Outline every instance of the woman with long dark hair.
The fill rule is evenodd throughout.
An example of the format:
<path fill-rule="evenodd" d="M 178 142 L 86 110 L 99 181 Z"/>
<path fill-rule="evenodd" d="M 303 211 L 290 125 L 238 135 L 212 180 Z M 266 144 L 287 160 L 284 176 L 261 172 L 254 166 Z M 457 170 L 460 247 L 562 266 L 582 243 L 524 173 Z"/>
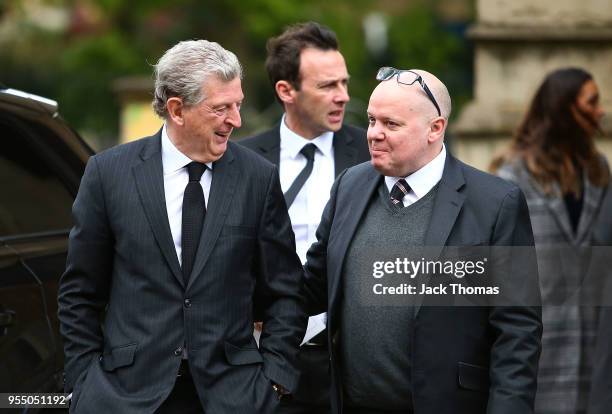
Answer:
<path fill-rule="evenodd" d="M 596 149 L 594 136 L 600 129 L 599 123 L 603 115 L 597 86 L 590 73 L 578 68 L 564 68 L 550 73 L 538 89 L 520 126 L 507 150 L 493 161 L 492 170 L 500 176 L 518 184 L 526 195 L 538 256 L 539 277 L 542 296 L 543 332 L 536 401 L 536 413 L 574 414 L 586 412 L 590 382 L 592 352 L 594 347 L 597 325 L 597 312 L 594 306 L 581 306 L 583 298 L 575 293 L 585 291 L 583 284 L 585 269 L 578 250 L 591 245 L 594 219 L 598 212 L 609 180 L 609 171 L 605 159 Z"/>

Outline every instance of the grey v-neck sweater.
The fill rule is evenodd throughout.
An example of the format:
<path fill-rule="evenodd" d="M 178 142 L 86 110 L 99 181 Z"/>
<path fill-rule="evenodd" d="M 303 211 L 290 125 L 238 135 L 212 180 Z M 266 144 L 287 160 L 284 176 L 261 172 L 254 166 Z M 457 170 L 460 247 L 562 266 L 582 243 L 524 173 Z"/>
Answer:
<path fill-rule="evenodd" d="M 348 249 L 342 274 L 343 299 L 341 306 L 340 343 L 341 371 L 346 406 L 390 410 L 406 410 L 412 408 L 411 365 L 411 330 L 414 308 L 410 297 L 405 297 L 404 305 L 390 304 L 373 300 L 372 285 L 380 281 L 390 283 L 392 279 L 374 279 L 372 273 L 373 260 L 382 260 L 386 257 L 399 257 L 406 252 L 406 248 L 423 245 L 429 224 L 438 187 L 437 185 L 426 195 L 411 205 L 403 208 L 392 204 L 385 184 L 382 179 L 377 194 L 371 201 Z"/>

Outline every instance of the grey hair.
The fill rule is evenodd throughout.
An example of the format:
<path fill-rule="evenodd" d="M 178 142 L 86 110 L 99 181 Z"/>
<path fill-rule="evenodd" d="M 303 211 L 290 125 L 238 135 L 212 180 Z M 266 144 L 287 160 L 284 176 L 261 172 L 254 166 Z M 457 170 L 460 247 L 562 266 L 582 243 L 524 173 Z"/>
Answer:
<path fill-rule="evenodd" d="M 238 77 L 242 79 L 243 73 L 242 68 L 235 54 L 225 49 L 217 43 L 204 40 L 191 40 L 180 42 L 165 52 L 154 67 L 155 83 L 155 89 L 152 105 L 156 114 L 165 119 L 169 116 L 166 105 L 167 100 L 172 97 L 179 97 L 187 107 L 196 105 L 206 98 L 202 92 L 202 87 L 209 76 L 214 75 L 225 81 L 230 81 Z"/>

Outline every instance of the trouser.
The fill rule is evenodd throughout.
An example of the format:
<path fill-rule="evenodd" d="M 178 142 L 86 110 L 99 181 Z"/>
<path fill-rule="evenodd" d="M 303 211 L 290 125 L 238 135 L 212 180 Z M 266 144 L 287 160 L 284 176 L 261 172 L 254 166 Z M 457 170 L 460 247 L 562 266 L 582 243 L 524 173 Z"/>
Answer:
<path fill-rule="evenodd" d="M 185 414 L 203 414 L 204 412 L 200 401 L 186 360 L 183 360 L 179 369 L 179 375 L 176 380 L 174 387 L 167 399 L 162 404 L 154 414 L 174 414 L 178 413 Z"/>
<path fill-rule="evenodd" d="M 330 382 L 329 353 L 326 345 L 305 345 L 300 348 L 300 352 L 298 358 L 298 366 L 301 372 L 300 379 L 296 390 L 290 400 L 282 400 L 277 411 L 278 414 L 325 414 L 330 412 Z"/>

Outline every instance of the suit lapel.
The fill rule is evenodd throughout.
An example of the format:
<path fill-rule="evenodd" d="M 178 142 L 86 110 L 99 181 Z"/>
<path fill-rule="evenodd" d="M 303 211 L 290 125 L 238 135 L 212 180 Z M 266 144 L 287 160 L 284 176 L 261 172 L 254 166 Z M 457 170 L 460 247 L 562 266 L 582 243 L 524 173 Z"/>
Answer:
<path fill-rule="evenodd" d="M 333 309 L 338 298 L 338 294 L 343 265 L 348 248 L 360 221 L 382 177 L 371 165 L 363 182 L 362 191 L 353 191 L 351 199 L 347 203 L 340 206 L 342 210 L 338 212 L 338 219 L 334 218 L 336 228 L 342 229 L 336 247 L 333 247 L 334 256 L 338 258 L 338 262 L 333 271 L 332 277 L 328 279 L 330 296 L 330 307 Z"/>
<path fill-rule="evenodd" d="M 184 283 L 169 224 L 164 191 L 163 170 L 161 155 L 161 129 L 145 146 L 140 154 L 142 162 L 133 167 L 132 171 L 135 178 L 136 186 L 145 212 L 157 243 L 175 278 L 184 288 Z"/>
<path fill-rule="evenodd" d="M 337 177 L 343 170 L 352 166 L 355 164 L 357 154 L 357 150 L 352 146 L 352 142 L 354 139 L 347 131 L 345 127 L 342 127 L 338 132 L 334 133 L 333 143 L 334 153 L 334 157 L 335 177 Z"/>
<path fill-rule="evenodd" d="M 426 234 L 425 241 L 425 246 L 439 248 L 438 254 L 446 244 L 448 238 L 465 200 L 465 195 L 459 191 L 465 184 L 463 172 L 454 158 L 448 152 L 442 177 L 439 183 L 438 192 L 435 199 L 429 227 Z"/>
<path fill-rule="evenodd" d="M 276 126 L 266 133 L 264 137 L 258 146 L 258 153 L 269 161 L 278 166 L 279 166 L 280 162 L 280 124 L 276 125 Z"/>
<path fill-rule="evenodd" d="M 587 178 L 586 171 L 583 175 L 584 190 L 582 211 L 581 212 L 576 235 L 576 243 L 579 244 L 583 242 L 590 232 L 592 222 L 598 211 L 604 192 L 603 188 L 594 186 Z"/>
<path fill-rule="evenodd" d="M 575 236 L 570 222 L 569 215 L 566 208 L 563 196 L 560 195 L 561 191 L 559 186 L 557 183 L 553 183 L 553 191 L 551 196 L 544 193 L 540 186 L 536 184 L 539 191 L 552 215 L 557 222 L 568 243 L 573 243 Z"/>
<path fill-rule="evenodd" d="M 448 152 L 442 177 L 439 183 L 438 192 L 435 199 L 429 227 L 426 234 L 424 246 L 432 253 L 431 259 L 437 258 L 447 242 L 449 236 L 455 224 L 456 220 L 465 200 L 465 195 L 459 191 L 465 184 L 463 172 L 455 158 Z M 415 308 L 415 316 L 420 309 L 424 295 L 418 295 L 416 299 Z"/>
<path fill-rule="evenodd" d="M 333 143 L 334 153 L 334 158 L 335 178 L 345 169 L 354 166 L 357 155 L 357 150 L 352 146 L 352 142 L 355 138 L 348 133 L 344 126 L 338 132 L 334 133 Z M 267 132 L 257 148 L 259 154 L 277 166 L 280 165 L 280 123 Z"/>
<path fill-rule="evenodd" d="M 213 175 L 210 193 L 208 201 L 205 221 L 199 244 L 193 269 L 189 279 L 187 290 L 191 286 L 203 270 L 219 236 L 222 227 L 229 211 L 235 190 L 239 171 L 236 167 L 232 165 L 234 158 L 230 145 L 226 151 L 222 158 L 215 162 L 213 166 Z"/>
<path fill-rule="evenodd" d="M 591 184 L 587 177 L 585 172 L 583 172 L 583 203 L 578 224 L 577 231 L 574 233 L 570 220 L 568 211 L 558 183 L 553 183 L 552 191 L 550 195 L 546 194 L 541 185 L 534 180 L 531 180 L 532 185 L 538 194 L 542 199 L 556 221 L 561 232 L 569 244 L 578 245 L 589 235 L 591 225 L 598 211 L 598 207 L 604 194 L 604 190 Z"/>

